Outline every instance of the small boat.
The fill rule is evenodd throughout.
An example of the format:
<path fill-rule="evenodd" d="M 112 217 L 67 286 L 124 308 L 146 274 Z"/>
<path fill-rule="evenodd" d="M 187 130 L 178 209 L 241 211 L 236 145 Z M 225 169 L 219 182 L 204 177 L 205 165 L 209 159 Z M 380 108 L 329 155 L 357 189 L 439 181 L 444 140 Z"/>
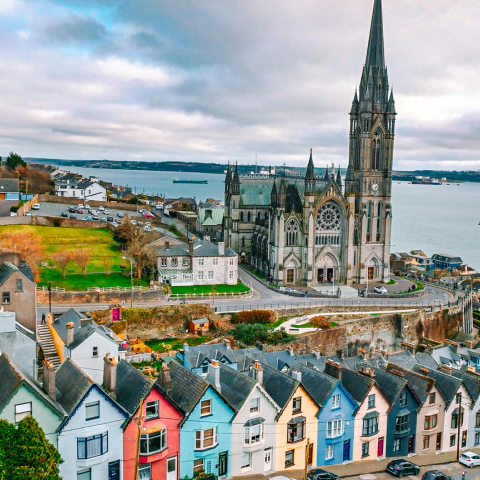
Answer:
<path fill-rule="evenodd" d="M 180 180 L 176 178 L 174 178 L 173 181 L 173 183 L 177 183 L 192 184 L 208 184 L 208 180 Z"/>

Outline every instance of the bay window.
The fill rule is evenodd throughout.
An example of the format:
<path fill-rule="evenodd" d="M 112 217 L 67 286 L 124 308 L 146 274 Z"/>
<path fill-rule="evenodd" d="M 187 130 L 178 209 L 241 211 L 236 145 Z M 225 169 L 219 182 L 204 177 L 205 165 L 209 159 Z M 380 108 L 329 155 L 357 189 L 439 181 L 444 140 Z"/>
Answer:
<path fill-rule="evenodd" d="M 103 455 L 108 452 L 108 432 L 106 433 L 83 438 L 77 438 L 77 459 L 87 459 Z"/>
<path fill-rule="evenodd" d="M 288 423 L 287 428 L 287 442 L 290 443 L 296 442 L 305 439 L 305 431 L 306 421 L 305 417 L 298 417 L 293 419 Z"/>
<path fill-rule="evenodd" d="M 403 415 L 401 416 L 397 416 L 396 419 L 395 431 L 398 432 L 403 432 L 407 430 L 408 430 L 408 420 L 409 416 L 407 415 Z"/>
<path fill-rule="evenodd" d="M 363 420 L 362 436 L 370 436 L 375 434 L 378 433 L 378 415 L 367 417 L 366 415 Z"/>
<path fill-rule="evenodd" d="M 327 422 L 327 438 L 334 438 L 343 435 L 344 431 L 344 423 L 343 418 L 338 418 L 340 419 L 332 420 Z"/>
<path fill-rule="evenodd" d="M 166 429 L 165 429 L 154 432 L 140 435 L 140 455 L 150 455 L 159 452 L 163 450 L 167 447 L 167 433 Z"/>
<path fill-rule="evenodd" d="M 244 426 L 244 431 L 245 445 L 252 445 L 263 441 L 264 437 L 264 418 L 256 418 L 248 421 Z"/>
<path fill-rule="evenodd" d="M 202 450 L 214 447 L 218 444 L 218 427 L 216 426 L 210 429 L 195 431 L 195 450 Z"/>

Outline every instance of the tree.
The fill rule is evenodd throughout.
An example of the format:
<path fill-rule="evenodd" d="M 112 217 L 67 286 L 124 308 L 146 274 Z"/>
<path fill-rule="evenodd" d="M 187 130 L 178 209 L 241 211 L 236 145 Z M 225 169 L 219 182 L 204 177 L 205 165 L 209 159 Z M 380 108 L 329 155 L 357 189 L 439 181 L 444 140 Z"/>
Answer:
<path fill-rule="evenodd" d="M 59 465 L 64 462 L 55 447 L 46 439 L 43 431 L 33 417 L 28 416 L 18 423 L 17 428 L 4 420 L 0 420 L 0 480 L 61 480 L 59 473 Z"/>
<path fill-rule="evenodd" d="M 9 170 L 13 171 L 19 166 L 27 167 L 27 163 L 23 160 L 21 156 L 15 153 L 11 152 L 10 153 L 6 160 L 6 165 Z"/>
<path fill-rule="evenodd" d="M 93 249 L 88 249 L 81 248 L 73 250 L 72 254 L 72 258 L 74 262 L 78 265 L 85 277 L 86 275 L 87 269 L 91 259 L 93 255 Z"/>
<path fill-rule="evenodd" d="M 65 249 L 52 255 L 52 260 L 56 263 L 59 268 L 61 272 L 63 277 L 65 278 L 66 274 L 66 270 L 68 266 L 72 260 L 72 253 L 68 250 Z"/>
<path fill-rule="evenodd" d="M 328 329 L 331 327 L 330 322 L 327 320 L 325 316 L 316 316 L 312 318 L 311 318 L 309 322 L 312 327 L 317 328 L 324 329 L 322 330 Z"/>
<path fill-rule="evenodd" d="M 0 157 L 0 168 L 2 168 L 2 165 L 3 161 L 1 155 Z"/>
<path fill-rule="evenodd" d="M 113 261 L 112 257 L 103 257 L 101 260 L 101 262 L 103 269 L 106 273 L 108 275 L 112 274 L 111 273 L 113 262 Z"/>

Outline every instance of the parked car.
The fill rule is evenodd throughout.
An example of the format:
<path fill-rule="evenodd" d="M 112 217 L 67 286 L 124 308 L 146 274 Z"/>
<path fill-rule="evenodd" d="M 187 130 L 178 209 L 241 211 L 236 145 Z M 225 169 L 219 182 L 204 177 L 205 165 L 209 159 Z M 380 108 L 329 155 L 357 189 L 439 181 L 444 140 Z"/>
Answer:
<path fill-rule="evenodd" d="M 422 475 L 422 480 L 453 480 L 455 479 L 451 476 L 447 475 L 440 471 L 436 470 L 430 470 Z"/>
<path fill-rule="evenodd" d="M 95 221 L 98 221 L 99 220 L 99 216 L 96 214 L 94 215 L 92 215 L 92 219 Z"/>
<path fill-rule="evenodd" d="M 88 209 L 92 208 L 87 204 L 85 204 L 84 208 L 88 210 Z"/>
<path fill-rule="evenodd" d="M 122 212 L 118 212 L 117 215 L 117 217 L 122 218 L 124 217 L 124 214 Z"/>
<path fill-rule="evenodd" d="M 99 220 L 102 222 L 106 223 L 107 221 L 107 217 L 103 217 Z"/>
<path fill-rule="evenodd" d="M 64 211 L 61 212 L 61 217 L 69 218 L 68 217 L 68 212 Z"/>
<path fill-rule="evenodd" d="M 85 213 L 84 212 L 82 209 L 78 209 L 77 208 L 76 213 L 81 214 Z"/>
<path fill-rule="evenodd" d="M 39 210 L 40 208 L 40 204 L 36 203 L 34 205 L 33 203 L 32 209 L 35 210 Z"/>
<path fill-rule="evenodd" d="M 406 475 L 417 475 L 420 471 L 420 467 L 412 462 L 402 459 L 395 459 L 388 464 L 386 470 L 389 473 L 400 478 Z"/>
<path fill-rule="evenodd" d="M 132 225 L 136 226 L 137 225 L 137 221 L 132 219 L 130 222 Z"/>
<path fill-rule="evenodd" d="M 98 215 L 98 214 L 97 210 L 93 209 L 91 211 L 92 216 L 93 215 Z"/>
<path fill-rule="evenodd" d="M 106 220 L 109 222 L 113 222 L 114 220 L 115 219 L 111 216 L 108 216 Z"/>
<path fill-rule="evenodd" d="M 100 211 L 104 211 L 105 210 L 104 206 L 99 206 L 98 209 Z"/>
<path fill-rule="evenodd" d="M 68 209 L 68 212 L 73 213 L 77 212 L 76 211 L 76 208 L 74 206 L 70 206 Z"/>
<path fill-rule="evenodd" d="M 143 212 L 143 217 L 150 218 L 154 218 L 154 215 L 152 213 L 148 212 Z"/>
<path fill-rule="evenodd" d="M 142 226 L 143 224 L 143 222 L 139 220 L 138 219 L 137 224 L 138 226 Z"/>
<path fill-rule="evenodd" d="M 114 221 L 112 224 L 114 227 L 118 227 L 119 226 L 118 222 Z"/>
<path fill-rule="evenodd" d="M 109 210 L 108 209 L 104 209 L 104 214 L 108 215 L 109 214 Z"/>
<path fill-rule="evenodd" d="M 335 474 L 327 471 L 320 468 L 315 468 L 311 470 L 310 470 L 307 475 L 307 480 L 339 480 L 339 476 Z"/>
<path fill-rule="evenodd" d="M 383 295 L 387 295 L 388 293 L 387 289 L 385 287 L 381 286 L 374 286 L 374 289 L 373 289 L 375 293 Z"/>
<path fill-rule="evenodd" d="M 32 212 L 31 211 L 27 211 L 25 214 L 25 216 L 32 216 Z"/>
<path fill-rule="evenodd" d="M 78 204 L 77 207 L 77 209 L 84 209 L 84 205 L 82 204 Z"/>
<path fill-rule="evenodd" d="M 93 219 L 91 215 L 89 215 L 86 217 L 86 221 L 92 221 Z"/>
<path fill-rule="evenodd" d="M 69 218 L 75 220 L 77 219 L 77 216 L 73 214 L 71 214 L 70 213 Z"/>
<path fill-rule="evenodd" d="M 471 451 L 467 451 L 462 453 L 459 458 L 459 462 L 471 468 L 475 466 L 476 466 L 480 465 L 480 455 L 476 453 Z"/>

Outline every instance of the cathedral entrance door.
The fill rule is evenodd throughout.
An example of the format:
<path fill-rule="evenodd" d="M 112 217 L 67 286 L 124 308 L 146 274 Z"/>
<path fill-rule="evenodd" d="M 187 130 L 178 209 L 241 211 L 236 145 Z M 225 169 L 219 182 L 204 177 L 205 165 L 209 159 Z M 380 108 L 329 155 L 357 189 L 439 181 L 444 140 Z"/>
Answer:
<path fill-rule="evenodd" d="M 319 268 L 317 274 L 317 282 L 319 283 L 323 283 L 324 281 L 324 270 L 323 268 Z"/>
<path fill-rule="evenodd" d="M 287 272 L 287 284 L 293 284 L 294 282 L 294 269 L 288 269 Z"/>
<path fill-rule="evenodd" d="M 374 279 L 374 274 L 375 268 L 373 267 L 368 267 L 368 279 L 369 281 L 373 281 Z"/>
<path fill-rule="evenodd" d="M 332 268 L 328 268 L 327 271 L 327 280 L 330 282 L 334 281 L 334 269 Z"/>

